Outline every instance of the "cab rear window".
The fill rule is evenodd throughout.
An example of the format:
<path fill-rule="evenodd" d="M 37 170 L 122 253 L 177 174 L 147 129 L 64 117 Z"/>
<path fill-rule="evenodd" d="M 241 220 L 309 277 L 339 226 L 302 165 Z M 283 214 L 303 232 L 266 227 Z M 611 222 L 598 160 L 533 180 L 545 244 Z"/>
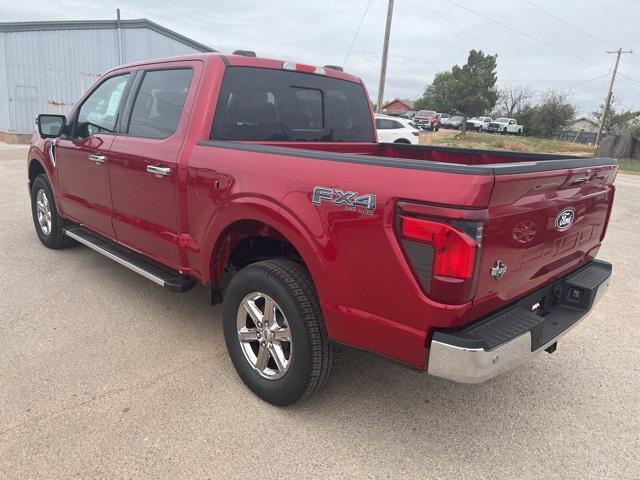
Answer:
<path fill-rule="evenodd" d="M 214 119 L 211 138 L 217 140 L 254 141 L 287 141 L 374 142 L 373 127 L 369 102 L 362 85 L 348 81 L 312 74 L 251 67 L 227 67 Z"/>

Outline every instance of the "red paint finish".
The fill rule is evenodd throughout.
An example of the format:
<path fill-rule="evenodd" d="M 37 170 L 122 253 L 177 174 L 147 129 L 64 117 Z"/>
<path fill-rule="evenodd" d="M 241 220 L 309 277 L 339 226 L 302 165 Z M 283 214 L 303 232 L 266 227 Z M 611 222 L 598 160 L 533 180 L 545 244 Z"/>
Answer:
<path fill-rule="evenodd" d="M 89 155 L 107 155 L 114 138 L 111 134 L 98 134 L 83 140 L 58 139 L 56 147 L 56 151 L 58 182 L 57 194 L 59 198 L 58 203 L 66 216 L 73 220 L 81 222 L 86 218 L 90 218 L 92 227 L 101 234 L 111 237 L 115 234 L 111 223 L 112 215 L 112 207 L 109 183 L 109 168 L 107 164 L 100 164 L 89 160 Z"/>
<path fill-rule="evenodd" d="M 228 65 L 283 69 L 283 61 L 210 54 L 124 66 L 112 72 L 178 67 L 195 69 L 178 129 L 170 138 L 156 140 L 136 138 L 120 132 L 113 135 L 97 135 L 81 141 L 58 139 L 57 166 L 52 166 L 47 140 L 35 140 L 28 159 L 41 163 L 50 177 L 63 215 L 206 284 L 218 283 L 234 246 L 249 236 L 269 236 L 289 242 L 302 258 L 312 276 L 319 298 L 328 333 L 333 340 L 385 355 L 424 369 L 427 346 L 433 329 L 459 327 L 508 303 L 593 257 L 600 244 L 612 202 L 615 166 L 495 175 L 493 168 L 466 174 L 465 165 L 502 164 L 542 159 L 526 155 L 423 147 L 408 148 L 374 143 L 264 142 L 260 145 L 288 149 L 237 149 L 237 144 L 220 142 L 207 145 L 224 73 Z M 483 225 L 485 237 L 465 262 L 439 265 L 443 272 L 459 274 L 475 286 L 469 301 L 441 303 L 428 296 L 418 282 L 398 237 L 400 215 L 448 223 L 454 230 L 469 222 Z M 318 186 L 377 196 L 374 211 L 353 210 L 328 202 L 312 203 L 313 189 Z M 576 225 L 562 233 L 552 227 L 557 213 L 569 206 L 576 210 Z M 463 165 L 463 171 L 403 167 L 407 160 L 426 165 L 441 162 Z M 497 282 L 488 272 L 498 258 L 509 266 L 504 281 Z M 145 171 L 149 164 L 173 169 L 170 176 L 159 178 Z M 85 161 L 90 152 L 103 152 L 110 160 L 104 166 Z M 359 78 L 327 68 L 326 77 L 360 83 Z"/>

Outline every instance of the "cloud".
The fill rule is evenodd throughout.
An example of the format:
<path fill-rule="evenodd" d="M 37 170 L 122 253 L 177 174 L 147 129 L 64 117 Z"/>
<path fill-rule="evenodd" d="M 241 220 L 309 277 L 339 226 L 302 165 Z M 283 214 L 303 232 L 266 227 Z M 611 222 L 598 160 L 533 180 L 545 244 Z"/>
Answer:
<path fill-rule="evenodd" d="M 445 1 L 400 0 L 395 2 L 385 98 L 416 98 L 437 72 L 465 62 L 469 50 L 473 48 L 498 55 L 498 85 L 529 85 L 540 91 L 549 88 L 562 88 L 606 74 L 610 70 L 614 57 L 606 53 L 609 45 L 640 49 L 637 22 L 640 17 L 640 3 L 623 0 L 584 0 L 580 2 L 533 1 L 538 5 L 598 38 L 602 37 L 604 44 L 594 40 L 522 1 L 484 1 L 454 0 L 459 4 L 576 55 L 571 56 L 532 40 Z M 0 17 L 7 21 L 114 18 L 118 3 L 122 6 L 123 18 L 147 18 L 223 52 L 229 52 L 238 48 L 255 50 L 259 55 L 316 64 L 342 64 L 368 0 L 309 2 L 297 0 L 232 0 L 168 2 L 163 0 L 128 0 L 126 4 L 109 0 L 93 3 L 82 0 L 59 0 L 54 4 L 47 0 L 31 1 L 0 5 Z M 387 1 L 373 0 L 346 66 L 346 70 L 362 77 L 372 98 L 376 99 Z M 620 71 L 624 74 L 616 88 L 616 97 L 621 105 L 640 110 L 640 59 L 630 55 L 622 59 Z M 597 108 L 606 94 L 607 79 L 600 78 L 571 88 L 572 98 L 581 113 L 588 113 Z"/>

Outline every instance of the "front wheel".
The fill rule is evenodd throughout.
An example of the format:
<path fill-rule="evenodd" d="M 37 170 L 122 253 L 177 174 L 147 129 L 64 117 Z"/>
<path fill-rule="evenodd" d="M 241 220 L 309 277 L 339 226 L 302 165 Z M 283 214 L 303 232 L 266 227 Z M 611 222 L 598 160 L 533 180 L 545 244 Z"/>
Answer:
<path fill-rule="evenodd" d="M 52 188 L 46 175 L 42 174 L 36 177 L 32 184 L 31 191 L 31 203 L 33 220 L 37 235 L 42 244 L 51 249 L 61 249 L 73 243 L 73 240 L 66 236 L 64 232 L 64 220 L 59 214 L 56 206 Z"/>
<path fill-rule="evenodd" d="M 332 370 L 335 358 L 335 347 L 329 343 L 318 300 L 312 281 L 306 269 L 292 261 L 276 259 L 258 262 L 245 267 L 234 276 L 225 292 L 223 323 L 225 342 L 234 367 L 243 381 L 257 396 L 270 403 L 282 406 L 289 405 L 310 396 L 325 385 Z"/>

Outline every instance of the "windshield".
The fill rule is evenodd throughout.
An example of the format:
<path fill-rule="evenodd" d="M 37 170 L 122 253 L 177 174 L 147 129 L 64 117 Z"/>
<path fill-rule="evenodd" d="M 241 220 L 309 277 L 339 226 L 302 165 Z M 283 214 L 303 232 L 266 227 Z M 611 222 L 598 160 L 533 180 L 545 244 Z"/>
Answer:
<path fill-rule="evenodd" d="M 369 102 L 362 85 L 352 82 L 314 74 L 250 67 L 228 67 L 225 74 L 212 128 L 211 138 L 218 140 L 255 141 L 282 141 L 373 142 L 374 134 Z"/>
<path fill-rule="evenodd" d="M 451 118 L 451 120 L 455 120 L 456 121 L 461 120 L 459 121 L 463 120 L 463 117 L 461 116 L 455 116 Z"/>

